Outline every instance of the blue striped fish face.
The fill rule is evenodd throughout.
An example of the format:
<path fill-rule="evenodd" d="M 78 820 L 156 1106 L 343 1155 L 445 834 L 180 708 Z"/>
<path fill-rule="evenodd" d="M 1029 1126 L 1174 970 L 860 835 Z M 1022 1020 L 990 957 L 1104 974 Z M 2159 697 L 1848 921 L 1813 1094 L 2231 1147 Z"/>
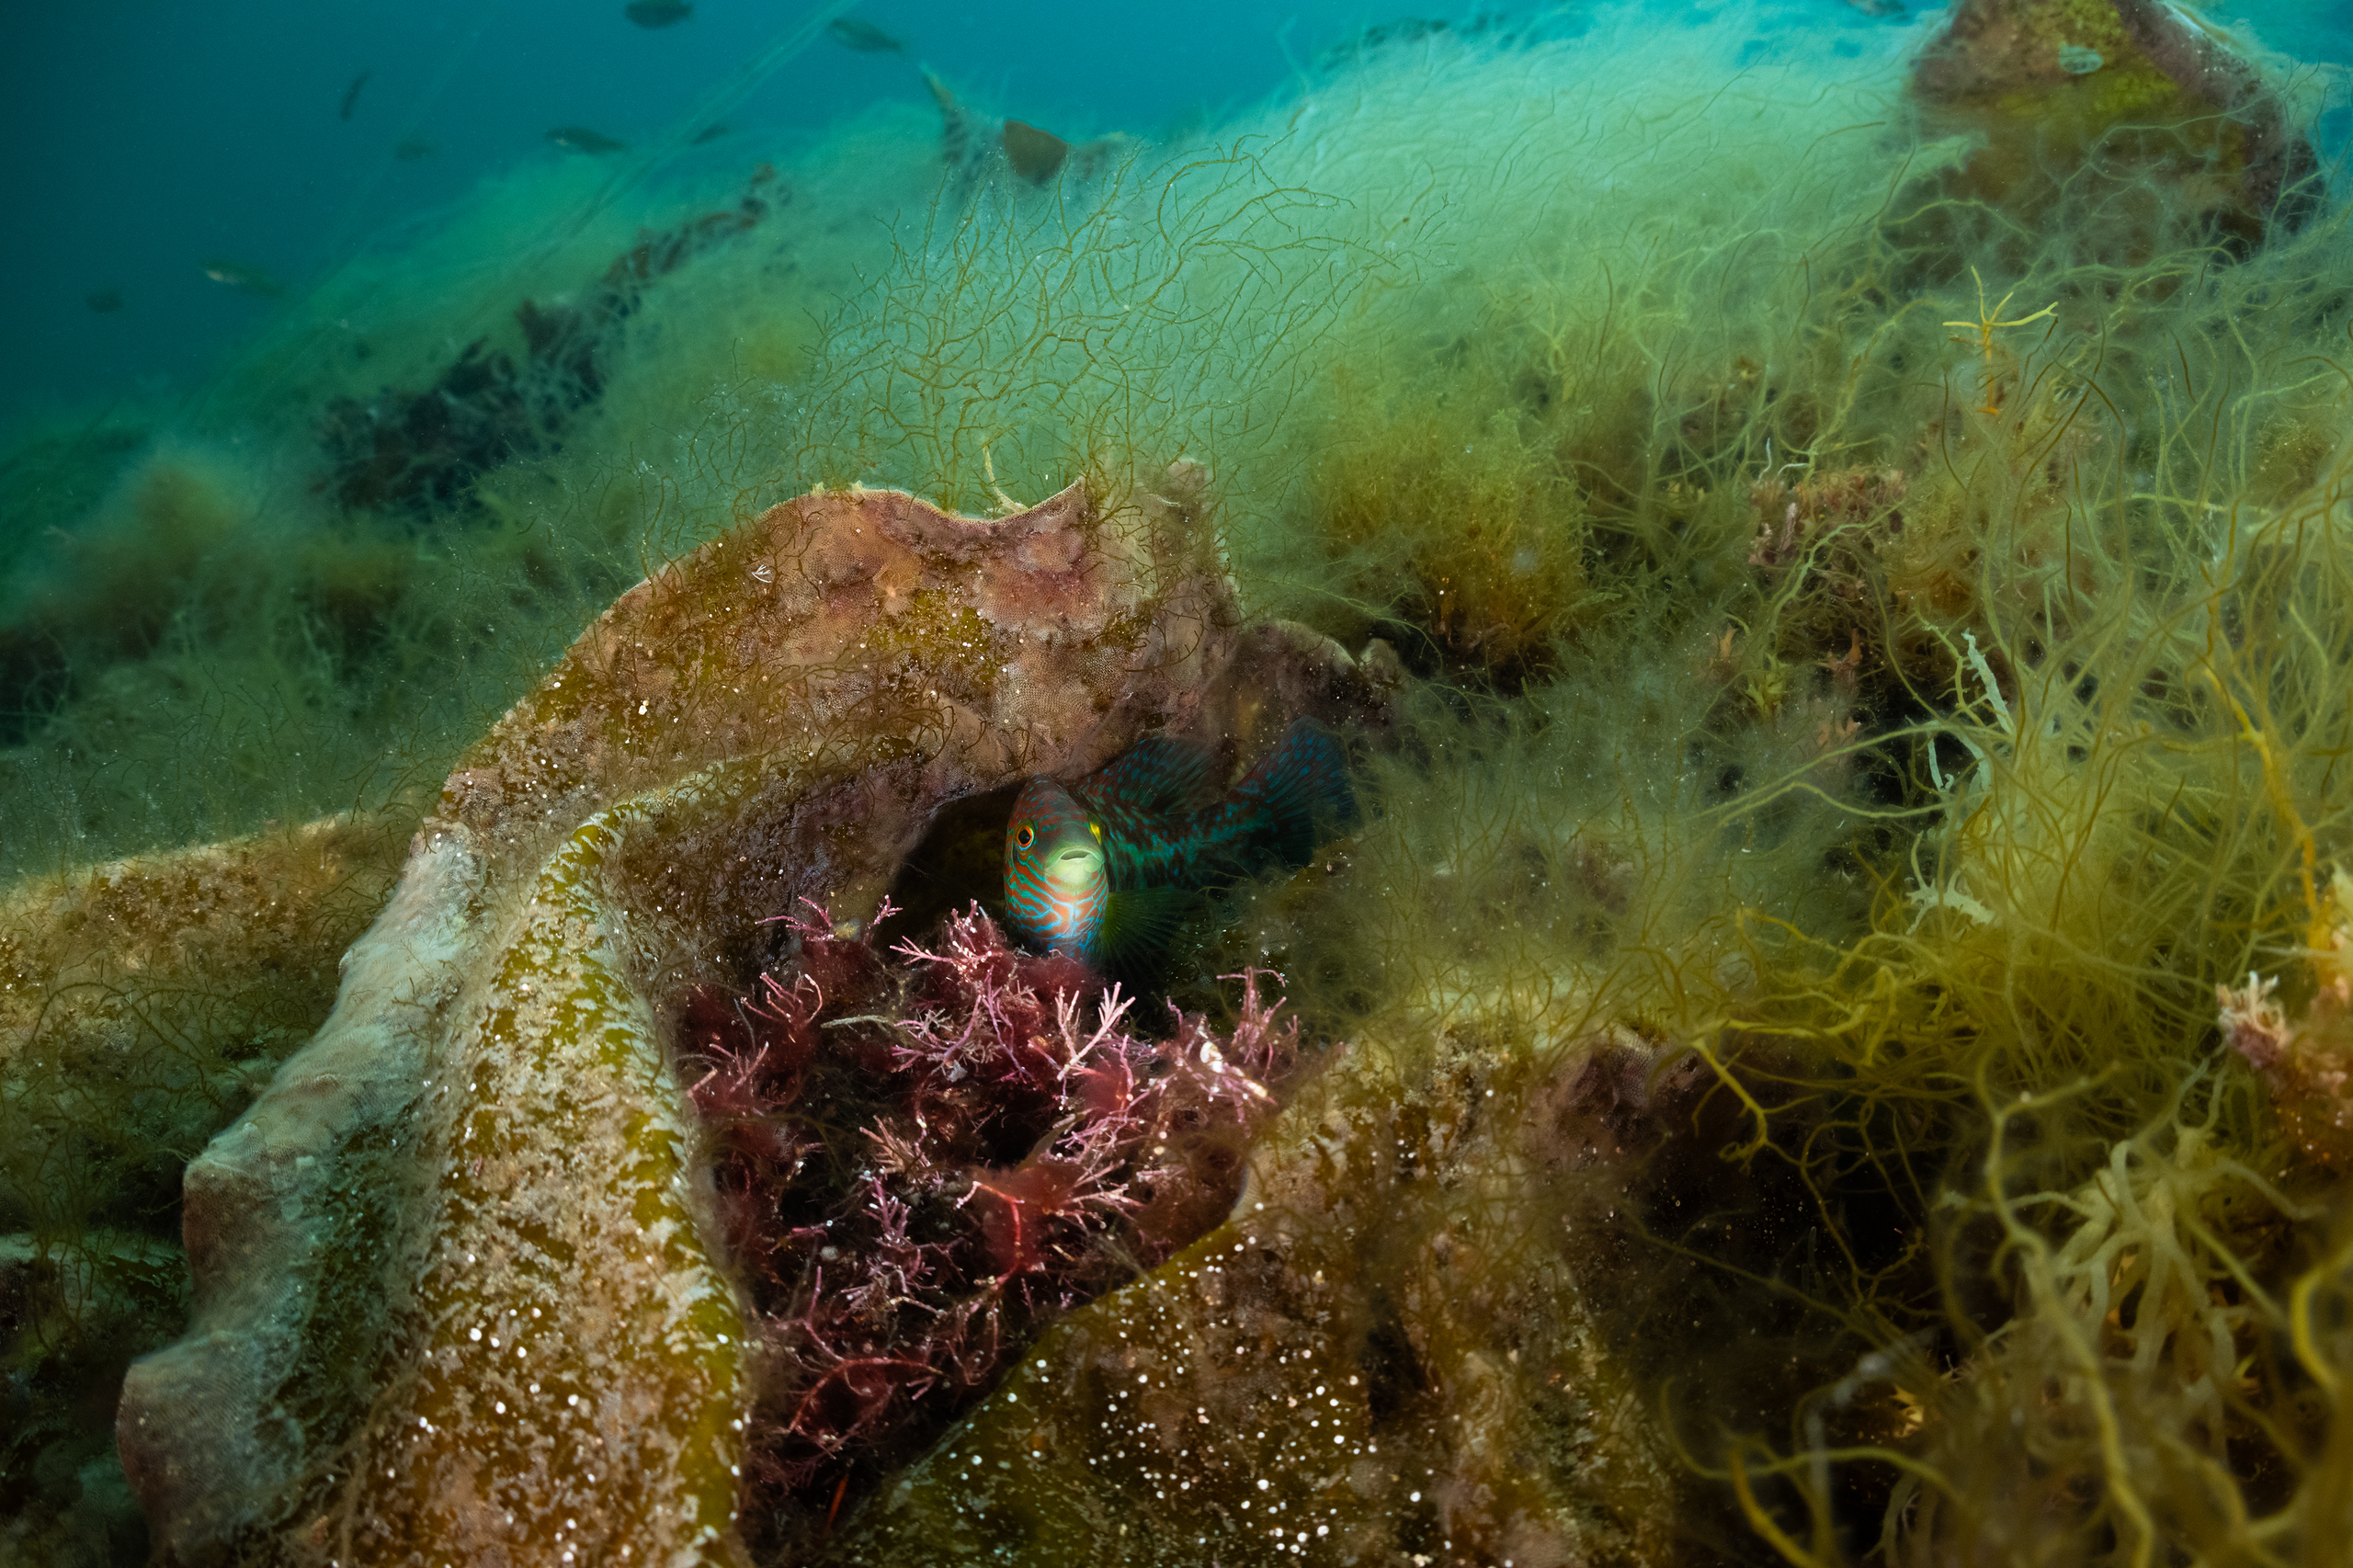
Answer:
<path fill-rule="evenodd" d="M 1008 919 L 1017 937 L 1032 947 L 1066 952 L 1085 960 L 1090 957 L 1108 904 L 1110 883 L 1101 828 L 1068 790 L 1048 778 L 1031 778 L 1017 799 L 1006 832 L 1005 892 Z"/>

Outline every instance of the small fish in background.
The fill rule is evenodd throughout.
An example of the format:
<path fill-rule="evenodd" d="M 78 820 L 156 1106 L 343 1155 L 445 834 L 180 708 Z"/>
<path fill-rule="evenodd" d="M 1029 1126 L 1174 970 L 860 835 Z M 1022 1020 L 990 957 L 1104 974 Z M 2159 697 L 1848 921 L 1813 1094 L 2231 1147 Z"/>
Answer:
<path fill-rule="evenodd" d="M 834 19 L 827 26 L 825 33 L 837 43 L 858 52 L 879 53 L 904 53 L 904 42 L 864 20 L 846 17 Z"/>
<path fill-rule="evenodd" d="M 994 122 L 980 119 L 965 109 L 941 77 L 926 69 L 922 72 L 942 118 L 942 156 L 951 185 L 966 192 L 989 176 L 997 153 L 1003 153 L 1004 165 L 1025 182 L 1043 187 L 1061 175 L 1082 181 L 1095 179 L 1124 155 L 1134 143 L 1126 134 L 1116 132 L 1075 145 L 1043 129 L 1015 119 Z"/>
<path fill-rule="evenodd" d="M 439 151 L 438 144 L 422 137 L 407 136 L 397 142 L 392 151 L 393 157 L 398 161 L 405 163 L 418 162 L 435 156 Z"/>
<path fill-rule="evenodd" d="M 625 151 L 627 145 L 590 129 L 574 126 L 553 128 L 546 132 L 546 140 L 565 151 L 593 155 L 607 155 Z"/>
<path fill-rule="evenodd" d="M 1303 719 L 1293 722 L 1250 774 L 1220 797 L 1211 778 L 1211 754 L 1197 744 L 1151 736 L 1104 768 L 1068 787 L 1043 777 L 1029 779 L 1016 802 L 1006 834 L 1005 899 L 1010 929 L 1027 945 L 1069 954 L 1093 966 L 1125 966 L 1168 945 L 1199 904 L 1198 894 L 1279 866 L 1305 866 L 1324 839 L 1352 823 L 1357 812 L 1342 745 L 1329 729 Z"/>
<path fill-rule="evenodd" d="M 1052 178 L 1070 153 L 1070 143 L 1056 135 L 1017 119 L 1007 119 L 1001 130 L 1001 142 L 1008 162 L 1016 174 L 1031 184 L 1042 186 Z"/>
<path fill-rule="evenodd" d="M 2082 76 L 2090 74 L 2101 70 L 2106 62 L 2099 51 L 2080 45 L 2067 44 L 2059 48 L 2056 52 L 2057 62 L 2062 70 L 2072 75 Z"/>
<path fill-rule="evenodd" d="M 126 302 L 124 294 L 118 289 L 103 289 L 90 293 L 85 298 L 89 310 L 98 313 L 112 313 L 122 310 Z"/>
<path fill-rule="evenodd" d="M 639 27 L 650 29 L 660 29 L 682 23 L 691 17 L 693 6 L 686 0 L 633 0 L 623 8 L 625 17 Z"/>
<path fill-rule="evenodd" d="M 704 145 L 721 139 L 732 133 L 732 127 L 724 121 L 714 123 L 699 132 L 692 138 L 690 145 Z"/>
<path fill-rule="evenodd" d="M 200 269 L 208 278 L 237 291 L 263 298 L 277 299 L 285 297 L 289 291 L 286 286 L 260 269 L 232 261 L 215 259 L 204 262 Z"/>
<path fill-rule="evenodd" d="M 354 117 L 357 103 L 363 89 L 371 78 L 373 72 L 364 71 L 355 76 L 345 91 L 340 101 L 339 117 L 343 121 L 350 121 Z"/>
<path fill-rule="evenodd" d="M 1868 17 L 1878 18 L 1899 17 L 1905 13 L 1905 6 L 1899 0 L 1844 0 L 1850 7 Z"/>

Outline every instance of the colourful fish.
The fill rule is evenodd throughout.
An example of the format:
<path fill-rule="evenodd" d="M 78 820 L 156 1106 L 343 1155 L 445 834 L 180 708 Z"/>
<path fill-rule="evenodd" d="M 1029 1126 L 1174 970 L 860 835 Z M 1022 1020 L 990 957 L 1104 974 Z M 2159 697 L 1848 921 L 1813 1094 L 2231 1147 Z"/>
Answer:
<path fill-rule="evenodd" d="M 1304 865 L 1323 837 L 1354 819 L 1355 805 L 1340 743 L 1328 730 L 1303 719 L 1290 725 L 1265 758 L 1232 790 L 1218 797 L 1207 750 L 1165 737 L 1149 738 L 1096 774 L 1067 787 L 1045 778 L 1030 778 L 1017 800 L 1006 836 L 1005 899 L 1010 928 L 1031 947 L 1064 952 L 1092 965 L 1116 964 L 1167 942 L 1197 903 L 1199 892 L 1231 884 L 1271 867 Z"/>

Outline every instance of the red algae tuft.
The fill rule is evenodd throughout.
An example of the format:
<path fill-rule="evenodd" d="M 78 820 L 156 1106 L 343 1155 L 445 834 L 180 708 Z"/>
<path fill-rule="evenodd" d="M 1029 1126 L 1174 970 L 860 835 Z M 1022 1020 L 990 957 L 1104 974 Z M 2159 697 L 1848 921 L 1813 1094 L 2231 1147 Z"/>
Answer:
<path fill-rule="evenodd" d="M 1221 1221 L 1239 1194 L 1244 1152 L 1299 1062 L 1298 1026 L 1247 970 L 1233 1028 L 1222 1033 L 1173 1006 L 1162 1037 L 1143 1032 L 1133 1000 L 1066 957 L 1022 953 L 977 906 L 948 918 L 935 949 L 903 942 L 885 956 L 812 903 L 788 922 L 796 950 L 744 997 L 704 987 L 688 997 L 681 1018 L 682 1066 L 696 1109 L 714 1134 L 722 1224 L 755 1307 L 746 1324 L 757 1345 L 743 1513 L 755 1553 L 807 1544 L 841 1509 L 926 1448 L 994 1384 L 1054 1317 L 1156 1266 Z"/>

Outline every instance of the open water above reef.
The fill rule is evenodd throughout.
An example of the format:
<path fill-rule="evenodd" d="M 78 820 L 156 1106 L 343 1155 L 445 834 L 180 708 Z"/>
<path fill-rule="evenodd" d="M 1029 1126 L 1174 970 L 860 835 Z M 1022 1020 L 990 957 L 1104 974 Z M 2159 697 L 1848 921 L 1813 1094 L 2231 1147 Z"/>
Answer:
<path fill-rule="evenodd" d="M 205 263 L 224 260 L 296 288 L 316 283 L 396 226 L 426 223 L 487 176 L 560 157 L 544 133 L 572 124 L 639 145 L 677 131 L 703 101 L 801 20 L 798 9 L 704 0 L 687 21 L 652 30 L 631 24 L 620 8 L 540 0 L 313 6 L 284 2 L 205 12 L 152 5 L 27 6 L 16 19 L 0 119 L 19 155 L 0 171 L 0 196 L 17 238 L 0 256 L 0 333 L 11 346 L 0 427 L 93 418 L 119 399 L 165 416 L 282 305 L 206 277 Z M 1295 89 L 1301 72 L 1367 31 L 1426 20 L 1515 25 L 1547 15 L 1543 7 L 1380 7 L 1330 0 L 1269 9 L 1224 0 L 1187 7 L 1029 4 L 984 7 L 908 2 L 845 11 L 904 44 L 904 54 L 821 41 L 749 83 L 722 113 L 733 139 L 688 154 L 691 164 L 734 168 L 881 103 L 929 108 L 914 62 L 926 63 L 1006 111 L 1074 139 L 1116 129 L 1155 136 L 1214 124 L 1245 107 Z M 1795 34 L 1834 32 L 1838 55 L 1875 55 L 1940 7 L 1855 7 L 1840 0 L 1769 0 L 1734 17 L 1763 53 Z M 2341 62 L 2353 52 L 2344 13 L 2325 0 L 2279 0 L 2257 17 L 2264 41 L 2294 59 Z M 1733 6 L 1655 4 L 1646 9 L 1660 29 L 1712 26 Z"/>
<path fill-rule="evenodd" d="M 13 242 L 0 262 L 0 1562 L 550 1561 L 670 1539 L 722 1562 L 2329 1562 L 2353 1528 L 2353 401 L 2351 12 L 2317 0 L 2221 19 L 2270 87 L 2223 119 L 2123 42 L 2108 0 L 1986 0 L 2008 51 L 1936 52 L 1949 11 L 1861 0 L 1386 11 L 1358 6 L 764 7 L 732 0 L 26 9 L 0 73 Z M 1295 706 L 1344 736 L 1364 817 L 1336 846 L 1197 908 L 1127 1014 L 949 911 L 997 894 L 1004 818 L 1034 745 L 1074 778 L 1165 722 L 1239 774 Z M 542 1303 L 590 1408 L 644 1410 L 597 1493 L 498 1370 L 439 1382 L 557 1254 L 605 1262 Z M 996 564 L 950 524 L 847 487 L 889 485 L 1021 531 Z M 666 585 L 618 610 L 676 638 L 567 648 L 642 577 Z M 219 1384 L 159 1381 L 211 1346 L 260 1346 Z M 692 1354 L 608 1314 L 665 1300 Z M 467 1452 L 497 1444 L 506 1490 L 476 1509 Z M 489 1023 L 410 1006 L 445 978 Z M 917 911 L 869 942 L 883 886 Z"/>

